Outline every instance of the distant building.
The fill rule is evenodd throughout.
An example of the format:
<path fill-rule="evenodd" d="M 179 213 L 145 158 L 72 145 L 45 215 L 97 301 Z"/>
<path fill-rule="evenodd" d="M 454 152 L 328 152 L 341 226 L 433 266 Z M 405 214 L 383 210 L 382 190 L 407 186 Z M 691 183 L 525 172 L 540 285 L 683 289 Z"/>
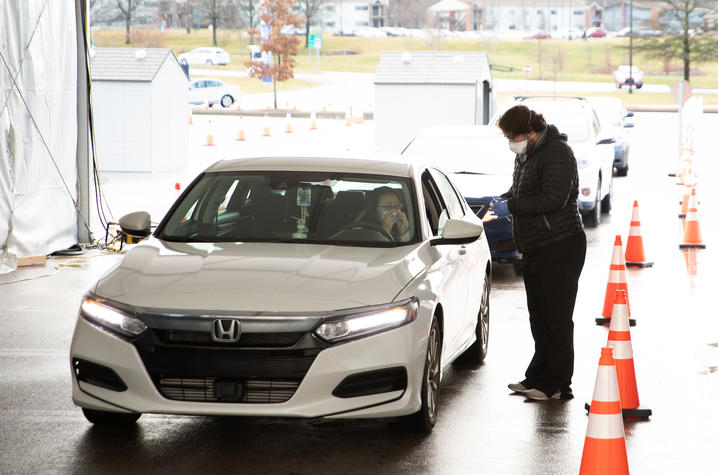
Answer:
<path fill-rule="evenodd" d="M 442 0 L 427 9 L 428 21 L 430 28 L 470 31 L 475 30 L 498 31 L 526 31 L 541 30 L 549 32 L 572 29 L 585 29 L 592 26 L 603 26 L 603 7 L 595 2 L 580 0 L 565 1 L 549 0 Z"/>
<path fill-rule="evenodd" d="M 646 29 L 664 29 L 681 30 L 682 26 L 670 12 L 673 7 L 668 2 L 646 2 L 623 0 L 610 3 L 604 9 L 604 25 L 609 30 L 616 31 L 631 26 L 631 3 L 632 5 L 632 23 L 633 29 L 639 32 Z M 696 8 L 689 17 L 689 23 L 695 28 L 704 27 L 709 10 L 704 8 Z"/>
<path fill-rule="evenodd" d="M 377 28 L 387 26 L 389 0 L 375 0 L 371 1 L 329 1 L 322 4 L 320 12 L 320 19 L 322 27 L 333 31 L 337 33 L 350 34 L 359 28 L 373 27 Z"/>

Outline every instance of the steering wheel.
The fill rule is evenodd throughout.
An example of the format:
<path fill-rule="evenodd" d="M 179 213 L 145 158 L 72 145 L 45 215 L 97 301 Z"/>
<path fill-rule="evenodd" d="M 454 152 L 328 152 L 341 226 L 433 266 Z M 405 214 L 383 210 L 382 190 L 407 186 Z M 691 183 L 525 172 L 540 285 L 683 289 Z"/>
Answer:
<path fill-rule="evenodd" d="M 389 241 L 393 242 L 395 240 L 392 234 L 388 231 L 382 226 L 378 224 L 372 222 L 366 221 L 360 221 L 356 222 L 350 223 L 341 228 L 336 234 L 346 231 L 356 229 L 364 229 L 376 231 L 378 232 Z"/>

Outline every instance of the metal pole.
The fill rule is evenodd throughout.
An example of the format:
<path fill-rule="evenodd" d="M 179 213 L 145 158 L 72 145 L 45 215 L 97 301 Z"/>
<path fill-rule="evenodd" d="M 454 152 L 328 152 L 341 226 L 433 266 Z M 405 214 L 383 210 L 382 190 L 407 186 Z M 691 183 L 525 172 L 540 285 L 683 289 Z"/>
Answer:
<path fill-rule="evenodd" d="M 89 22 L 88 6 L 86 0 L 77 0 L 75 4 L 76 8 L 77 68 L 77 145 L 76 152 L 78 205 L 77 228 L 77 238 L 79 243 L 91 242 L 92 237 L 91 230 L 87 228 L 90 224 L 90 204 L 89 200 L 90 192 L 89 186 L 90 174 L 89 162 L 90 158 L 89 112 L 89 85 L 88 81 L 87 48 L 86 36 L 89 31 Z M 83 219 L 83 215 L 87 217 L 87 224 Z"/>
<path fill-rule="evenodd" d="M 629 85 L 629 89 L 628 91 L 631 95 L 633 91 L 633 86 L 634 80 L 632 74 L 633 73 L 632 66 L 632 53 L 633 35 L 632 26 L 633 20 L 633 0 L 630 0 L 629 23 L 629 79 L 630 77 Z"/>

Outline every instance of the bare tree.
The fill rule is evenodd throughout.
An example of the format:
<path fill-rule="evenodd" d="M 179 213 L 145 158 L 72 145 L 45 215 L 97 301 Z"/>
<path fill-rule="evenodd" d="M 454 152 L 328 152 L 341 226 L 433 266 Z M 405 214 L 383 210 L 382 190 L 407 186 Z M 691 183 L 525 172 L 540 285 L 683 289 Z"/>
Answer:
<path fill-rule="evenodd" d="M 192 14 L 192 5 L 190 0 L 185 0 L 181 9 L 181 13 L 180 14 L 186 30 L 186 33 L 189 34 L 191 33 Z"/>
<path fill-rule="evenodd" d="M 663 32 L 662 36 L 641 39 L 634 48 L 648 58 L 660 60 L 667 64 L 674 60 L 682 61 L 683 65 L 683 76 L 686 81 L 690 81 L 690 69 L 692 64 L 711 61 L 718 55 L 718 42 L 710 35 L 703 36 L 699 34 L 702 23 L 701 13 L 707 10 L 709 2 L 698 0 L 665 0 L 666 8 L 662 13 L 661 18 Z"/>
<path fill-rule="evenodd" d="M 299 38 L 282 34 L 282 28 L 288 25 L 301 26 L 304 18 L 292 12 L 293 0 L 263 0 L 260 9 L 260 19 L 269 28 L 269 38 L 261 44 L 261 50 L 266 53 L 271 53 L 274 62 L 270 67 L 262 61 L 249 61 L 245 62 L 251 77 L 261 78 L 267 76 L 273 78 L 274 90 L 274 108 L 277 109 L 277 100 L 276 85 L 277 81 L 285 81 L 294 77 L 293 70 L 296 63 L 294 57 L 298 52 Z"/>
<path fill-rule="evenodd" d="M 420 28 L 426 26 L 427 20 L 427 9 L 438 0 L 393 0 L 389 3 L 388 12 L 389 20 L 394 26 L 398 26 L 410 28 Z"/>
<path fill-rule="evenodd" d="M 250 39 L 250 44 L 254 44 L 254 40 L 258 19 L 258 10 L 261 0 L 239 0 L 238 5 L 240 16 L 245 21 L 249 31 Z"/>
<path fill-rule="evenodd" d="M 298 0 L 297 5 L 299 9 L 301 15 L 304 17 L 306 26 L 305 37 L 305 47 L 309 47 L 309 42 L 308 40 L 310 32 L 310 26 L 313 20 L 317 15 L 323 3 L 325 3 L 325 0 Z"/>
<path fill-rule="evenodd" d="M 117 6 L 121 13 L 122 18 L 125 20 L 126 30 L 126 35 L 125 44 L 130 44 L 130 31 L 133 18 L 137 7 L 141 4 L 143 0 L 116 0 Z"/>
<path fill-rule="evenodd" d="M 208 18 L 209 22 L 212 27 L 212 33 L 213 45 L 217 47 L 217 30 L 220 24 L 230 24 L 233 16 L 234 10 L 231 0 L 201 0 L 201 3 L 198 5 Z"/>

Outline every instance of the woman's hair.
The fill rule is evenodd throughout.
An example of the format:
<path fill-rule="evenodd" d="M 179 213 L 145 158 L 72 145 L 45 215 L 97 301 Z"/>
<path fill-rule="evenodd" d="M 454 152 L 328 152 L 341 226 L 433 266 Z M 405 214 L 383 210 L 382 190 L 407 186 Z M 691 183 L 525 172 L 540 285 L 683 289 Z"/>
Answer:
<path fill-rule="evenodd" d="M 498 126 L 507 137 L 512 137 L 533 132 L 541 132 L 548 126 L 542 114 L 532 110 L 523 105 L 517 105 L 507 110 L 499 119 Z"/>
<path fill-rule="evenodd" d="M 368 216 L 364 216 L 372 221 L 378 221 L 376 214 L 376 209 L 378 205 L 381 196 L 387 194 L 394 196 L 402 203 L 401 194 L 399 190 L 386 186 L 382 186 L 373 190 L 368 193 L 367 201 L 366 205 Z"/>

